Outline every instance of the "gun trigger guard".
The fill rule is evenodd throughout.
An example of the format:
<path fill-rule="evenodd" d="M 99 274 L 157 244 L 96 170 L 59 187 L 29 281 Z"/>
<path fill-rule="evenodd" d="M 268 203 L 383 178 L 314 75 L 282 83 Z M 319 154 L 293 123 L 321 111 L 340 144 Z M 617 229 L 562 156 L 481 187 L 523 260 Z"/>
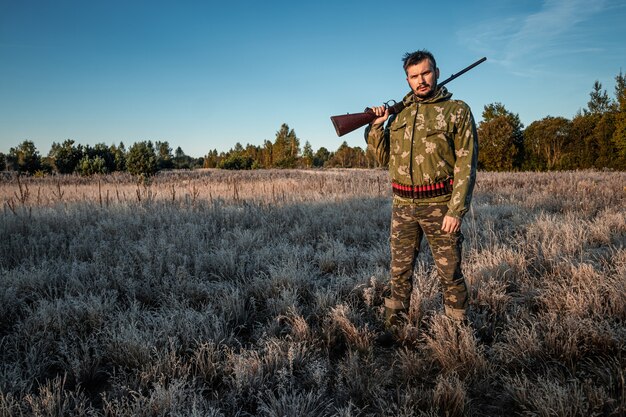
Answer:
<path fill-rule="evenodd" d="M 388 101 L 384 103 L 383 103 L 386 109 L 390 108 L 392 106 L 396 105 L 398 103 L 394 100 L 392 99 Z M 393 104 L 389 104 L 391 103 L 393 102 Z"/>

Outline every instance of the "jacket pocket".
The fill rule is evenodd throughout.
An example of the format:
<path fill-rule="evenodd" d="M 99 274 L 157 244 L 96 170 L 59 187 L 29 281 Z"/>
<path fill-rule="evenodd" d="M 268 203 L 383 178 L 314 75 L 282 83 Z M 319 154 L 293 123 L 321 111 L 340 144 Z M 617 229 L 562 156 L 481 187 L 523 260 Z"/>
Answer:
<path fill-rule="evenodd" d="M 426 137 L 428 141 L 436 143 L 439 145 L 443 145 L 442 141 L 445 141 L 450 149 L 454 152 L 453 127 L 448 124 L 444 126 L 435 125 L 434 123 L 426 125 Z"/>
<path fill-rule="evenodd" d="M 395 120 L 392 124 L 389 129 L 390 141 L 390 153 L 397 155 L 408 149 L 407 142 L 404 137 L 407 125 L 406 120 L 401 121 Z"/>

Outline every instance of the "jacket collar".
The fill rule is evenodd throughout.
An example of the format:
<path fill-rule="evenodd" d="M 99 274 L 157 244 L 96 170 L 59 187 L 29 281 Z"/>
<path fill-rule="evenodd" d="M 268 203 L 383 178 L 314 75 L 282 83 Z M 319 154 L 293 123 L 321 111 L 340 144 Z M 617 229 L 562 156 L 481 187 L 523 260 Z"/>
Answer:
<path fill-rule="evenodd" d="M 417 97 L 412 91 L 407 94 L 403 99 L 403 103 L 407 106 L 411 105 L 415 103 L 422 104 L 431 103 L 435 103 L 448 100 L 452 97 L 452 93 L 448 92 L 447 88 L 443 86 L 442 87 L 438 87 L 434 95 L 430 97 L 423 99 Z"/>

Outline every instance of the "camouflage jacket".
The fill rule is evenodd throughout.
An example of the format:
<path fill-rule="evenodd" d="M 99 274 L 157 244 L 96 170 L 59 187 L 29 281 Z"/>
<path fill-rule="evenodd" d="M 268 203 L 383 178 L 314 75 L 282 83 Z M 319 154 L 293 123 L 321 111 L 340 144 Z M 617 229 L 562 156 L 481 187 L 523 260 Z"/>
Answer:
<path fill-rule="evenodd" d="M 418 186 L 436 183 L 450 179 L 454 180 L 452 193 L 438 197 L 415 199 L 394 196 L 394 204 L 417 204 L 448 203 L 448 215 L 460 218 L 468 211 L 475 182 L 478 154 L 478 140 L 474 118 L 468 105 L 460 100 L 450 100 L 452 94 L 444 87 L 440 87 L 432 98 L 423 100 L 417 99 L 412 92 L 406 95 L 403 100 L 405 107 L 400 113 L 389 118 L 386 129 L 380 124 L 368 127 L 365 134 L 368 146 L 374 153 L 382 165 L 388 164 L 391 178 L 395 182 L 405 185 Z"/>

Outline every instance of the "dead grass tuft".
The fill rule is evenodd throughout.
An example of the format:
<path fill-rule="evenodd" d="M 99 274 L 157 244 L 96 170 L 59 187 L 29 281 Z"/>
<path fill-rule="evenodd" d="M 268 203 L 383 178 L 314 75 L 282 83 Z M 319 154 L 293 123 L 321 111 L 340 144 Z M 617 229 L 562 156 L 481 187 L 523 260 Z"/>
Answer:
<path fill-rule="evenodd" d="M 594 385 L 573 379 L 565 380 L 558 377 L 544 377 L 530 378 L 524 374 L 505 378 L 505 388 L 512 397 L 521 413 L 525 414 L 549 417 L 554 416 L 583 416 L 605 415 L 608 406 L 611 401 L 604 387 Z"/>
<path fill-rule="evenodd" d="M 458 376 L 453 373 L 446 375 L 441 375 L 437 377 L 433 395 L 433 402 L 439 411 L 440 415 L 450 416 L 451 417 L 464 416 L 466 407 L 466 389 L 463 383 Z"/>
<path fill-rule="evenodd" d="M 362 327 L 358 327 L 353 322 L 357 317 L 347 305 L 343 304 L 331 309 L 329 320 L 329 325 L 344 338 L 349 346 L 361 352 L 367 352 L 371 349 L 372 341 L 374 337 L 374 333 L 366 324 Z"/>
<path fill-rule="evenodd" d="M 433 357 L 441 367 L 444 374 L 449 374 L 454 372 L 464 379 L 469 376 L 480 375 L 487 370 L 487 362 L 484 355 L 483 349 L 474 335 L 471 327 L 461 323 L 452 320 L 443 315 L 438 315 L 433 317 L 429 331 L 425 336 L 426 345 Z"/>

